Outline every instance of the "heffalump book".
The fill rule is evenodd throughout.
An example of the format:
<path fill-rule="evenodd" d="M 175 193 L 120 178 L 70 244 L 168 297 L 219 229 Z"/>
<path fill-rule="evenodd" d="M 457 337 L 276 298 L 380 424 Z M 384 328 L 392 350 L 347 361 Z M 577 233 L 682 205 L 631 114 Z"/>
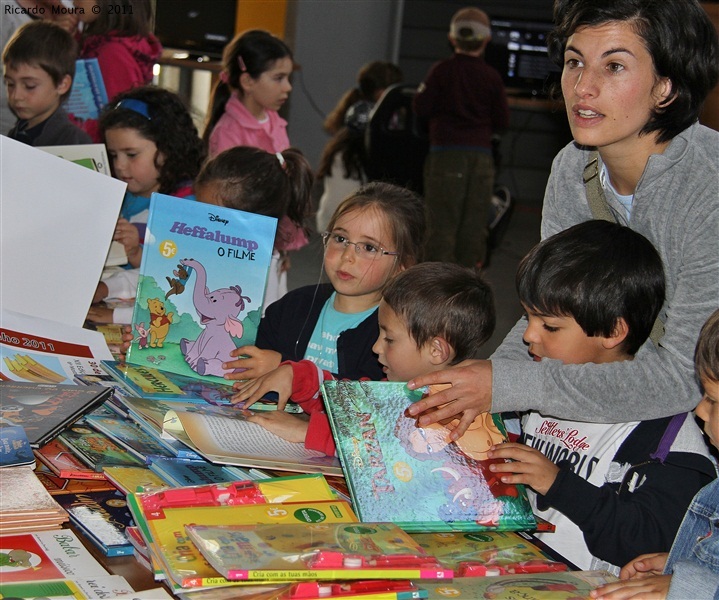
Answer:
<path fill-rule="evenodd" d="M 277 223 L 274 218 L 155 193 L 151 200 L 132 326 L 137 335 L 127 353 L 127 362 L 212 381 L 222 381 L 222 363 L 230 359 L 230 351 L 237 347 L 254 343 L 260 318 Z"/>

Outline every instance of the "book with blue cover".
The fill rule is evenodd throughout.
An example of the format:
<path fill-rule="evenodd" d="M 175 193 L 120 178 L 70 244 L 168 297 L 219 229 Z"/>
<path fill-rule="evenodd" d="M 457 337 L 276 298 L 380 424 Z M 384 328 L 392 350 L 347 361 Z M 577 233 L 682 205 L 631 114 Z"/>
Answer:
<path fill-rule="evenodd" d="M 488 467 L 493 460 L 487 457 L 488 447 L 508 440 L 501 416 L 485 413 L 478 416 L 464 435 L 456 443 L 449 440 L 449 429 L 440 424 L 418 427 L 415 419 L 405 416 L 406 408 L 423 397 L 424 390 L 409 390 L 403 382 L 326 381 L 323 385 L 325 405 L 356 512 L 362 521 L 391 521 L 409 532 L 430 531 L 528 530 L 536 527 L 524 487 L 505 484 Z"/>
<path fill-rule="evenodd" d="M 250 473 L 245 470 L 235 467 L 218 465 L 202 460 L 188 460 L 156 456 L 149 459 L 149 469 L 173 486 L 187 486 L 217 483 L 228 483 L 241 480 L 253 479 Z"/>
<path fill-rule="evenodd" d="M 35 457 L 29 441 L 23 427 L 0 419 L 0 467 L 31 465 L 35 465 Z"/>
<path fill-rule="evenodd" d="M 77 59 L 71 92 L 66 103 L 66 109 L 77 121 L 94 120 L 99 119 L 100 110 L 108 104 L 108 98 L 104 82 L 97 58 Z"/>
<path fill-rule="evenodd" d="M 139 334 L 131 344 L 126 356 L 127 363 L 160 369 L 199 379 L 224 383 L 222 364 L 232 359 L 229 353 L 237 347 L 254 343 L 261 313 L 274 242 L 277 219 L 265 216 L 155 193 L 151 198 L 140 273 L 131 328 Z"/>

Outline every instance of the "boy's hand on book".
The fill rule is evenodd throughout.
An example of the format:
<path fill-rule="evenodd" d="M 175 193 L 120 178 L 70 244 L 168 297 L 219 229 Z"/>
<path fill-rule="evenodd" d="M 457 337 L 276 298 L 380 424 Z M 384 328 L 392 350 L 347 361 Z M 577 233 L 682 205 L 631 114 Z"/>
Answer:
<path fill-rule="evenodd" d="M 424 386 L 448 383 L 452 385 L 437 393 L 433 393 L 408 407 L 407 412 L 409 417 L 418 417 L 418 425 L 423 426 L 451 419 L 459 415 L 459 420 L 450 435 L 451 440 L 456 441 L 462 436 L 480 413 L 491 411 L 492 389 L 492 369 L 490 360 L 467 360 L 454 367 L 420 376 L 413 379 L 407 384 L 409 389 L 413 390 Z M 437 408 L 436 412 L 427 412 L 431 408 Z"/>
<path fill-rule="evenodd" d="M 231 353 L 231 357 L 237 357 L 237 360 L 230 361 L 223 363 L 223 369 L 233 372 L 225 373 L 224 378 L 232 380 L 245 380 L 256 379 L 278 368 L 282 359 L 281 354 L 275 351 L 258 349 L 256 346 L 246 346 L 234 349 Z"/>
<path fill-rule="evenodd" d="M 489 467 L 492 472 L 501 474 L 500 478 L 503 483 L 528 485 L 538 493 L 544 495 L 553 484 L 560 469 L 540 452 L 526 445 L 517 443 L 506 443 L 492 446 L 488 453 L 489 458 L 507 459 L 514 462 L 500 463 L 492 463 Z"/>
<path fill-rule="evenodd" d="M 307 433 L 309 422 L 306 416 L 296 415 L 282 411 L 265 411 L 261 412 L 255 412 L 247 416 L 246 420 L 260 425 L 269 431 L 289 442 L 300 443 L 304 443 Z"/>
<path fill-rule="evenodd" d="M 277 392 L 278 396 L 277 407 L 277 411 L 284 411 L 286 405 L 292 392 L 293 378 L 293 368 L 289 365 L 283 365 L 269 373 L 257 379 L 242 383 L 234 384 L 235 389 L 239 391 L 233 396 L 231 400 L 233 404 L 242 403 L 245 409 L 249 408 L 256 402 L 265 396 L 268 392 Z"/>
<path fill-rule="evenodd" d="M 620 579 L 639 579 L 662 574 L 668 557 L 668 553 L 651 553 L 641 555 L 632 560 L 623 567 L 620 572 Z"/>

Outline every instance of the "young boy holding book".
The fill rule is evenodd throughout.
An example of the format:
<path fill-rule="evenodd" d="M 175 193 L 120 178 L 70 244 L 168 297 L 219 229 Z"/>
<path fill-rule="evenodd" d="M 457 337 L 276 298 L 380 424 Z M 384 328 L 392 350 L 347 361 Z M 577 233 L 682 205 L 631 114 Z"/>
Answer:
<path fill-rule="evenodd" d="M 73 36 L 58 25 L 47 21 L 40 20 L 27 23 L 17 30 L 3 51 L 4 79 L 7 90 L 9 106 L 18 118 L 16 125 L 7 133 L 9 137 L 33 146 L 48 146 L 92 143 L 90 136 L 74 125 L 61 105 L 69 96 L 72 86 L 78 49 Z"/>
<path fill-rule="evenodd" d="M 719 538 L 716 534 L 716 525 L 719 520 L 719 478 L 699 490 L 686 514 L 669 553 L 646 554 L 636 558 L 622 568 L 619 582 L 606 585 L 591 592 L 592 597 L 602 600 L 614 600 L 649 595 L 653 598 L 708 600 L 719 596 Z M 695 371 L 703 389 L 704 394 L 695 411 L 696 415 L 704 421 L 704 431 L 712 444 L 719 449 L 719 309 L 709 317 L 701 330 L 695 352 Z"/>
<path fill-rule="evenodd" d="M 522 443 L 509 443 L 491 448 L 489 457 L 513 461 L 489 466 L 506 483 L 531 486 L 530 499 L 537 514 L 556 525 L 556 532 L 537 536 L 583 570 L 606 569 L 619 573 L 619 567 L 638 554 L 668 550 L 686 509 L 695 493 L 715 477 L 715 471 L 697 424 L 685 414 L 641 422 L 599 424 L 571 421 L 532 411 L 522 417 Z M 528 317 L 524 340 L 534 361 L 557 360 L 581 370 L 589 363 L 601 364 L 630 361 L 649 336 L 664 299 L 665 283 L 661 259 L 652 244 L 642 235 L 626 227 L 605 221 L 587 221 L 557 234 L 538 244 L 520 263 L 517 276 L 518 295 Z"/>
<path fill-rule="evenodd" d="M 491 289 L 476 271 L 455 264 L 434 262 L 415 265 L 395 276 L 384 289 L 378 311 L 379 335 L 373 349 L 389 381 L 405 381 L 420 374 L 442 369 L 478 355 L 481 346 L 492 334 L 495 324 L 495 310 Z M 273 371 L 244 385 L 233 400 L 248 408 L 265 394 L 274 390 L 279 396 L 278 411 L 250 415 L 248 419 L 257 422 L 289 441 L 304 442 L 306 447 L 332 456 L 335 452 L 335 446 L 320 391 L 322 381 L 335 378 L 329 371 L 324 371 L 311 361 L 303 360 L 298 362 L 286 361 Z M 298 416 L 282 411 L 289 398 L 300 405 L 307 415 Z"/>

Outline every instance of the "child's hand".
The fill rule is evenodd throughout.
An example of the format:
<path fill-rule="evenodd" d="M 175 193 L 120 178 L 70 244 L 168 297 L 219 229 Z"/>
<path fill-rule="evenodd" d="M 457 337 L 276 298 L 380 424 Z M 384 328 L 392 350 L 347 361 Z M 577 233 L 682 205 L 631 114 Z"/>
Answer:
<path fill-rule="evenodd" d="M 620 572 L 620 579 L 639 579 L 662 574 L 668 557 L 668 553 L 651 553 L 638 556 L 622 568 Z"/>
<path fill-rule="evenodd" d="M 142 251 L 141 253 L 139 230 L 135 225 L 123 218 L 119 218 L 116 227 L 113 238 L 124 246 L 130 264 L 134 267 L 139 267 L 141 261 Z"/>
<path fill-rule="evenodd" d="M 284 411 L 286 405 L 291 395 L 293 382 L 293 368 L 289 365 L 281 365 L 276 369 L 256 379 L 243 383 L 237 383 L 233 385 L 238 391 L 232 398 L 232 403 L 235 404 L 242 402 L 246 409 L 259 400 L 266 394 L 273 391 L 278 393 L 277 410 Z"/>
<path fill-rule="evenodd" d="M 553 484 L 560 469 L 540 452 L 523 444 L 515 443 L 506 443 L 492 446 L 488 453 L 489 458 L 509 459 L 516 462 L 500 463 L 494 463 L 489 466 L 491 471 L 504 474 L 499 477 L 503 483 L 516 484 L 524 484 L 531 487 L 538 493 L 544 495 Z"/>
<path fill-rule="evenodd" d="M 600 600 L 623 600 L 627 599 L 642 600 L 664 600 L 667 596 L 671 582 L 672 575 L 653 575 L 639 579 L 629 579 L 604 585 L 591 591 L 590 595 L 593 599 Z"/>
<path fill-rule="evenodd" d="M 103 282 L 99 282 L 96 289 L 92 302 L 93 305 L 107 298 L 109 291 L 107 284 Z"/>
<path fill-rule="evenodd" d="M 246 420 L 260 425 L 269 431 L 290 442 L 300 443 L 304 443 L 307 433 L 309 423 L 306 416 L 293 414 L 282 411 L 266 411 L 258 412 L 246 411 Z"/>
<path fill-rule="evenodd" d="M 223 369 L 228 370 L 238 369 L 238 372 L 225 373 L 225 379 L 235 380 L 256 379 L 279 367 L 282 359 L 281 354 L 275 351 L 269 350 L 262 350 L 254 346 L 246 346 L 234 349 L 231 353 L 232 357 L 247 357 L 236 360 L 223 363 Z"/>
<path fill-rule="evenodd" d="M 106 324 L 113 323 L 113 309 L 107 308 L 103 306 L 93 305 L 88 309 L 87 320 L 93 323 Z"/>

